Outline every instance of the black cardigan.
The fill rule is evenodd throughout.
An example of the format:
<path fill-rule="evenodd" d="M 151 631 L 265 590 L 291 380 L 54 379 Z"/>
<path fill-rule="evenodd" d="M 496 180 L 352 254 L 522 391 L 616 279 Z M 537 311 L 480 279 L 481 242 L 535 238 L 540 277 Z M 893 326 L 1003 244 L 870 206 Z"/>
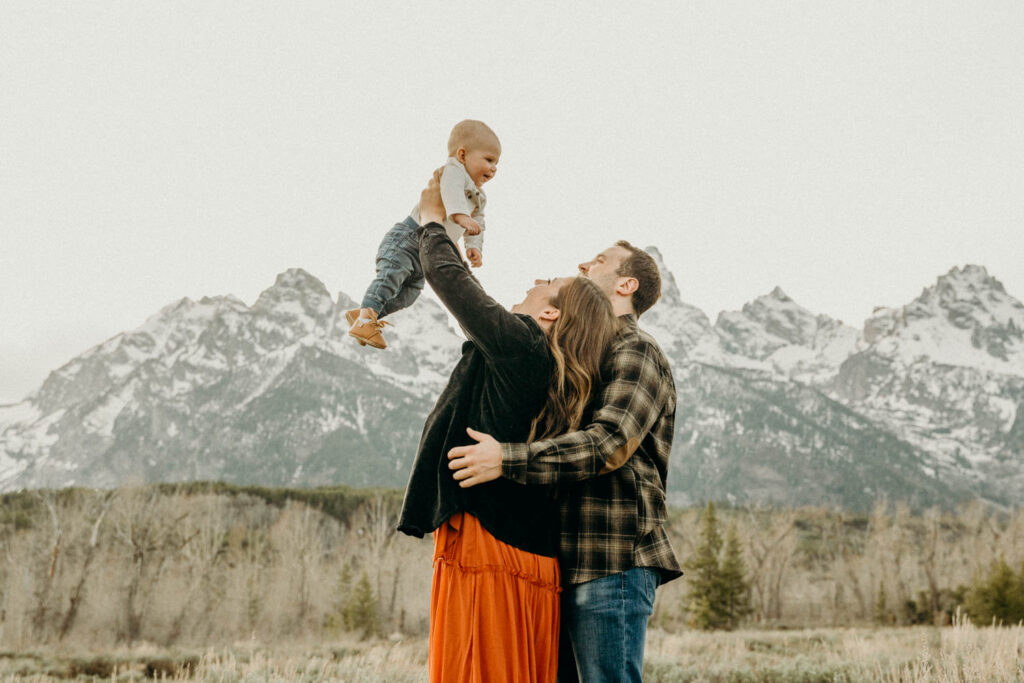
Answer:
<path fill-rule="evenodd" d="M 531 422 L 543 405 L 554 365 L 545 334 L 532 317 L 509 312 L 486 294 L 461 258 L 456 247 L 440 224 L 430 223 L 418 229 L 420 257 L 425 278 L 462 327 L 468 339 L 462 346 L 462 356 L 426 421 L 407 489 L 397 530 L 419 538 L 435 529 L 460 510 L 476 515 L 483 527 L 498 539 L 520 549 L 547 556 L 556 556 L 558 536 L 558 510 L 551 488 L 522 485 L 503 478 L 467 489 L 460 488 L 448 466 L 447 454 L 450 448 L 475 443 L 466 432 L 467 426 L 494 436 L 499 442 L 525 442 Z"/>

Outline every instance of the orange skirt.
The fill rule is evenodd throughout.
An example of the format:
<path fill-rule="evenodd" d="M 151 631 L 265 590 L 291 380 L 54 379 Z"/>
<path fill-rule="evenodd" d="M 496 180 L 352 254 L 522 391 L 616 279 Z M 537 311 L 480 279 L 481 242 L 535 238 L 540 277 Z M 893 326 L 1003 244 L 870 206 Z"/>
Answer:
<path fill-rule="evenodd" d="M 497 539 L 484 529 L 475 517 L 466 513 L 457 513 L 434 532 L 435 546 L 430 618 L 429 653 L 429 681 L 439 683 L 546 683 L 556 679 L 559 636 L 559 571 L 556 559 L 517 549 Z"/>

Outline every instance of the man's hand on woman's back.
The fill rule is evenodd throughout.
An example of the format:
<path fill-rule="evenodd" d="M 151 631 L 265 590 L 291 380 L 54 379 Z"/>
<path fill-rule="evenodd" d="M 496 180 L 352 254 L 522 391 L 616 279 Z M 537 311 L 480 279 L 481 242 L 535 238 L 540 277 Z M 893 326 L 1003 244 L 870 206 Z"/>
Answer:
<path fill-rule="evenodd" d="M 465 488 L 495 480 L 501 476 L 502 469 L 501 445 L 490 435 L 467 428 L 468 435 L 479 443 L 451 449 L 448 454 L 450 469 L 455 470 L 453 476 L 459 483 L 460 487 Z"/>

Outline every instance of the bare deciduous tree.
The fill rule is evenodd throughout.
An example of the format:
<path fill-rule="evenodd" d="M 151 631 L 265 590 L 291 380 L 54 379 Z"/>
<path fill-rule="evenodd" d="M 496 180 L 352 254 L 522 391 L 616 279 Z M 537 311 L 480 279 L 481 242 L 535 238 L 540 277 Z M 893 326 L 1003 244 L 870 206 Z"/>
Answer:
<path fill-rule="evenodd" d="M 782 619 L 784 583 L 795 552 L 794 533 L 795 515 L 791 509 L 775 510 L 753 507 L 748 510 L 747 520 L 749 525 L 745 540 L 747 552 L 752 601 L 755 617 L 762 622 Z"/>
<path fill-rule="evenodd" d="M 115 498 L 115 491 L 109 491 L 95 497 L 91 502 L 89 518 L 94 519 L 85 549 L 83 559 L 78 572 L 78 576 L 71 589 L 67 608 L 61 621 L 58 633 L 58 640 L 63 640 L 71 629 L 79 613 L 87 582 L 92 564 L 97 554 L 101 526 Z"/>
<path fill-rule="evenodd" d="M 124 591 L 123 620 L 118 632 L 118 640 L 131 644 L 139 639 L 146 610 L 155 595 L 155 588 L 171 560 L 191 541 L 195 534 L 185 535 L 182 523 L 190 514 L 188 510 L 183 512 L 156 488 L 143 489 L 128 489 L 119 499 L 120 504 L 113 534 L 130 556 L 129 577 Z"/>

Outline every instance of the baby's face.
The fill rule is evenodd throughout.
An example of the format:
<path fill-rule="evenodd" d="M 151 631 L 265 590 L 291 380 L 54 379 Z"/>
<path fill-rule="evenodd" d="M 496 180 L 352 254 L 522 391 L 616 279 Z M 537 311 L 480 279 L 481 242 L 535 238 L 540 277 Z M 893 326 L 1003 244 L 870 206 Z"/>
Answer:
<path fill-rule="evenodd" d="M 501 153 L 499 148 L 491 146 L 485 146 L 469 151 L 465 151 L 463 163 L 470 177 L 478 188 L 493 178 L 497 170 L 497 166 Z"/>

